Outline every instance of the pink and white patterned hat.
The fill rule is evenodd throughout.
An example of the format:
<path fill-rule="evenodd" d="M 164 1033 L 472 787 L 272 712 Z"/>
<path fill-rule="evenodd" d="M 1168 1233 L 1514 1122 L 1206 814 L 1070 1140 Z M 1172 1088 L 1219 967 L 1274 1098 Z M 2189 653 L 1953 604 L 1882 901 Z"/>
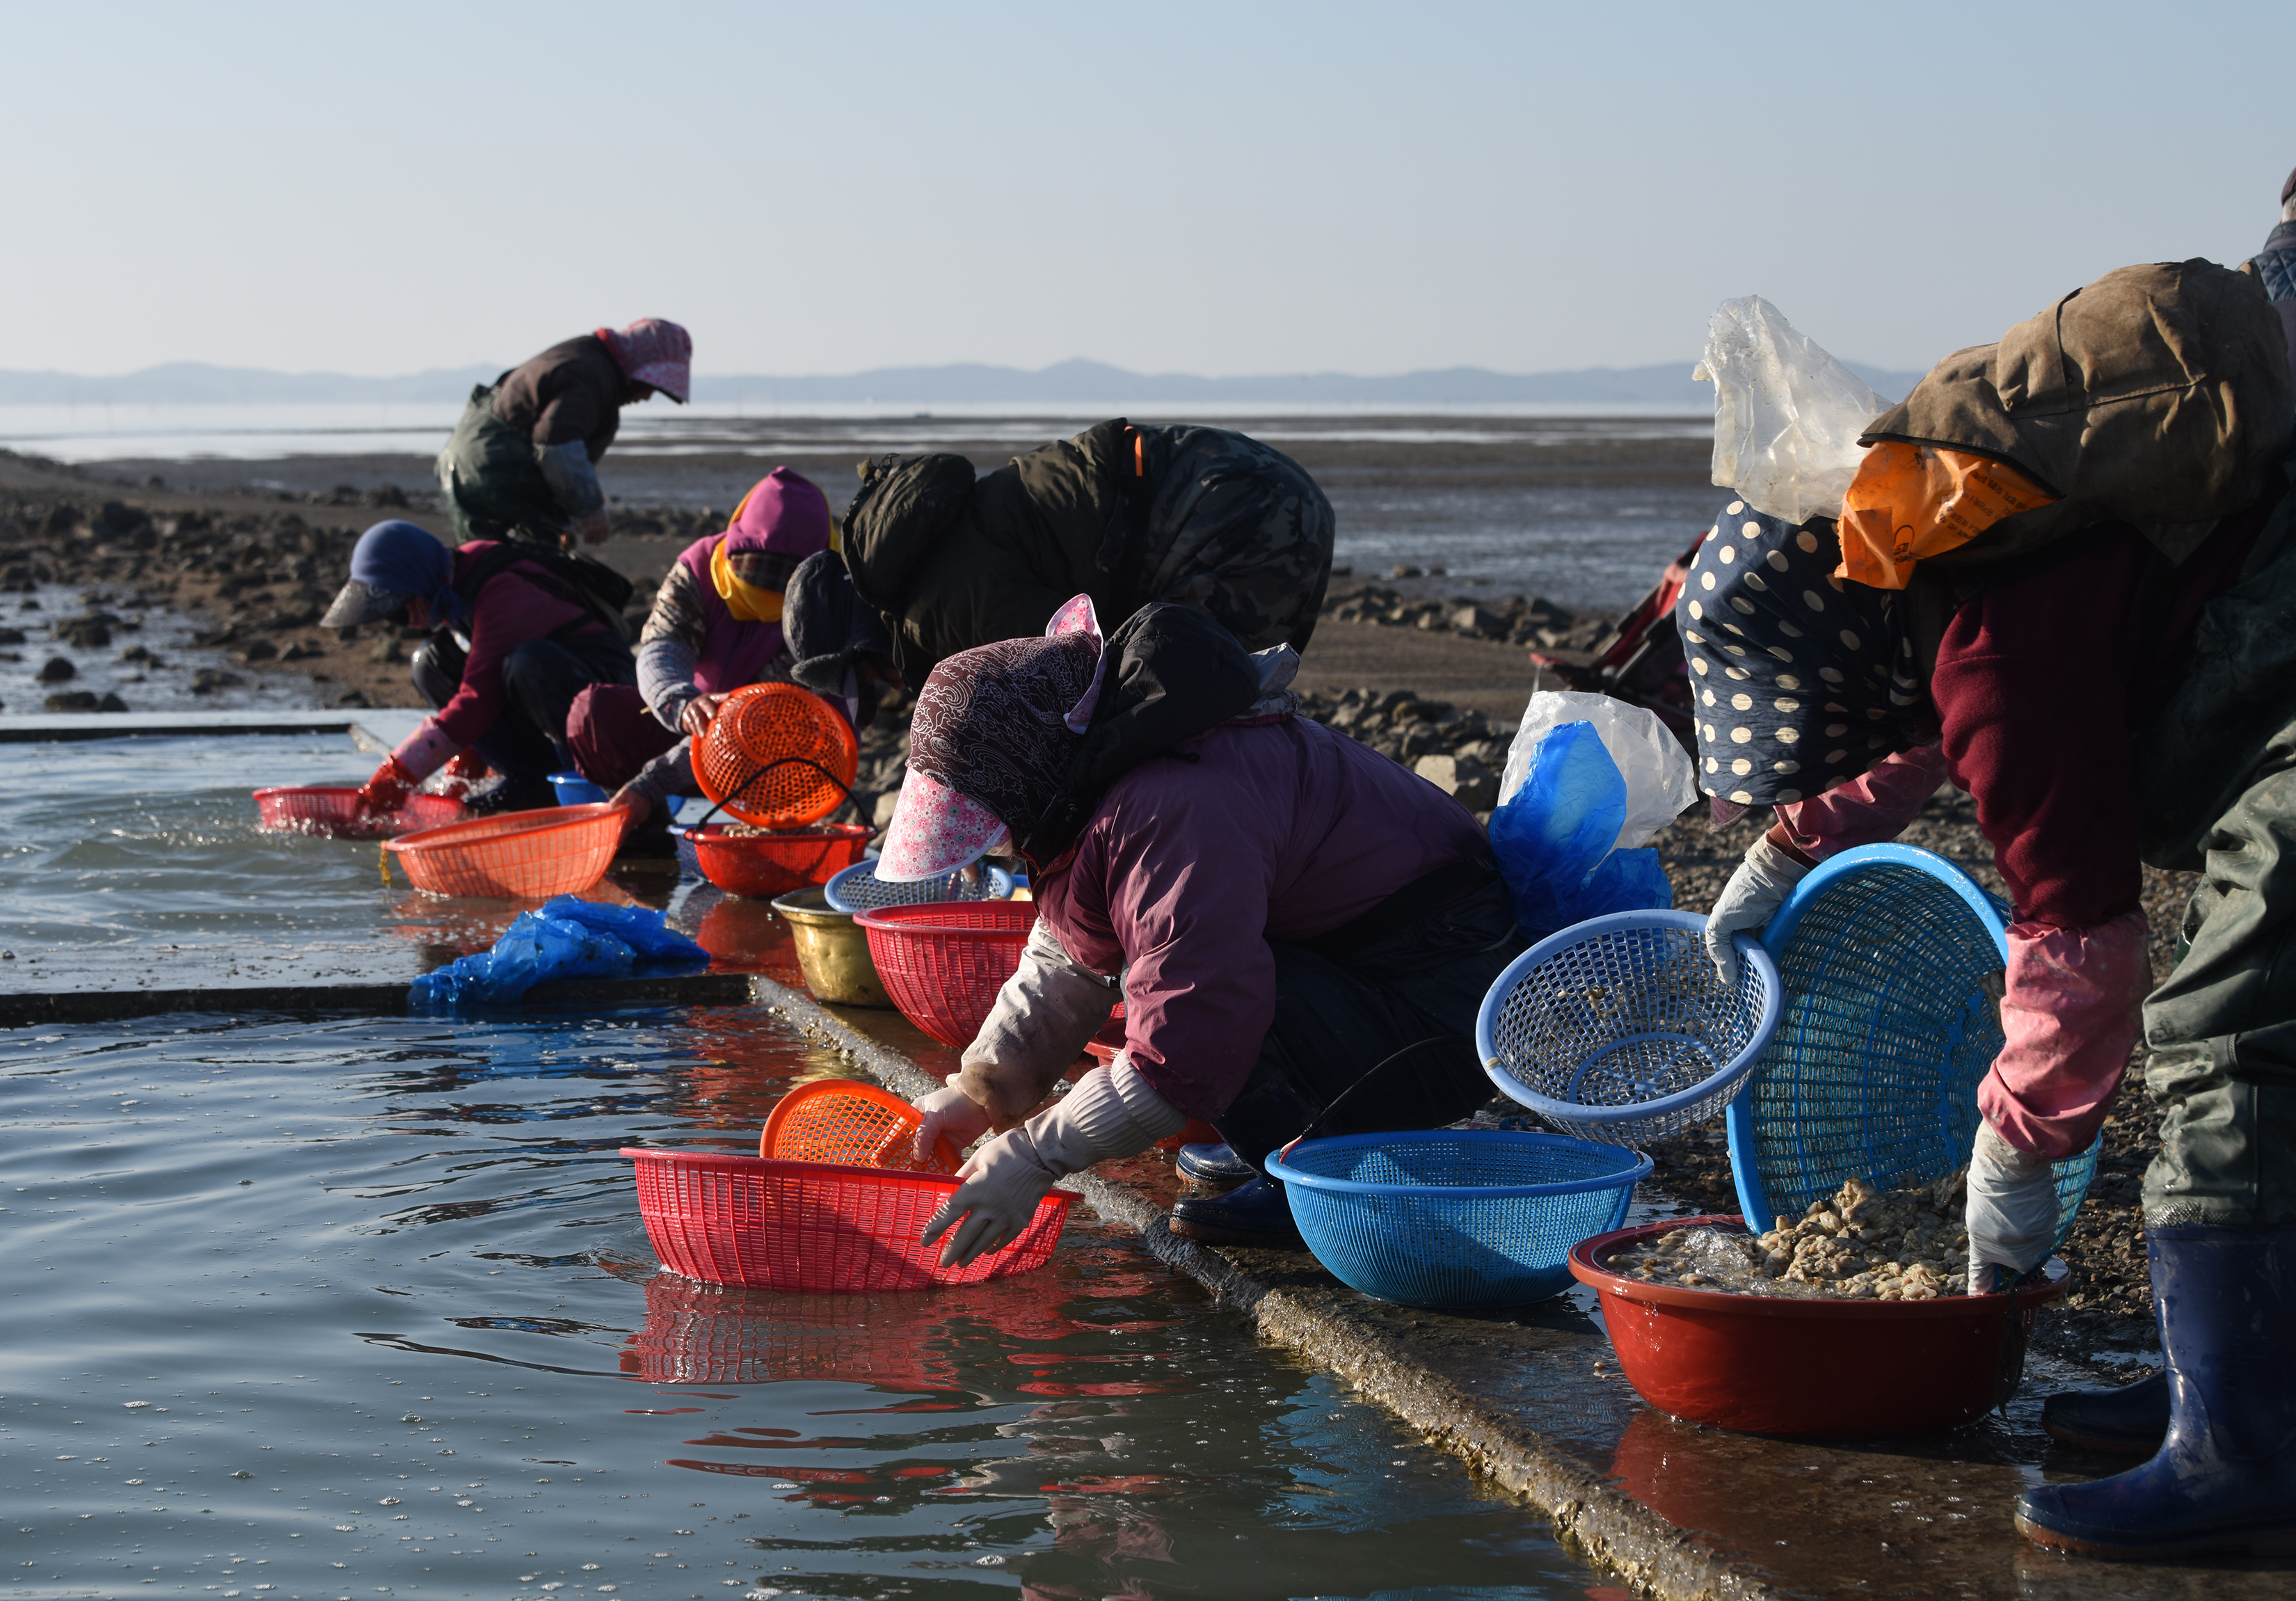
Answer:
<path fill-rule="evenodd" d="M 681 405 L 689 400 L 692 340 L 683 326 L 660 318 L 640 318 L 620 330 L 599 327 L 594 333 L 608 347 L 628 380 L 649 385 Z"/>
<path fill-rule="evenodd" d="M 889 883 L 916 882 L 946 875 L 979 859 L 1007 839 L 1006 825 L 984 809 L 923 772 L 910 770 L 903 784 L 875 869 L 875 877 Z"/>

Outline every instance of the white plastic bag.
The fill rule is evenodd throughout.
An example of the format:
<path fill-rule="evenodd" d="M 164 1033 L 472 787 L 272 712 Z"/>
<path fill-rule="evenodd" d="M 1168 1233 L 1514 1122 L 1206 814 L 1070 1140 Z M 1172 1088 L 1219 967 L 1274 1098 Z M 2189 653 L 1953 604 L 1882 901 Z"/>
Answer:
<path fill-rule="evenodd" d="M 1872 421 L 1893 404 L 1789 324 L 1777 308 L 1758 295 L 1724 302 L 1711 319 L 1704 355 L 1693 377 L 1717 384 L 1712 481 L 1735 491 L 1760 512 L 1796 525 L 1814 516 L 1839 517 L 1847 489 L 1865 452 L 1856 440 Z"/>
<path fill-rule="evenodd" d="M 1679 742 L 1654 712 L 1602 694 L 1577 692 L 1541 692 L 1532 694 L 1512 743 L 1503 773 L 1499 801 L 1503 805 L 1520 789 L 1529 773 L 1533 752 L 1541 739 L 1561 725 L 1581 721 L 1591 723 L 1626 783 L 1628 815 L 1613 849 L 1635 850 L 1697 800 L 1694 767 Z"/>

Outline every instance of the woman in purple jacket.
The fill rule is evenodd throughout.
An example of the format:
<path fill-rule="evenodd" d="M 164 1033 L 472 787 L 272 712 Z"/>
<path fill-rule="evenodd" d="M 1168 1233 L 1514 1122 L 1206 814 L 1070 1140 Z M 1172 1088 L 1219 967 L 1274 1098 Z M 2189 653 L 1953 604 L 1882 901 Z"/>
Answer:
<path fill-rule="evenodd" d="M 1250 655 L 1204 613 L 1168 604 L 1139 611 L 1103 646 L 1081 595 L 1056 615 L 1048 636 L 963 651 L 936 667 L 919 694 L 907 776 L 878 873 L 894 881 L 935 877 L 988 853 L 1016 851 L 1030 861 L 1039 916 L 1021 962 L 947 1086 L 922 1103 L 921 1149 L 945 1133 L 960 1149 L 991 1129 L 1002 1131 L 961 1170 L 964 1182 L 926 1236 L 955 1227 L 943 1260 L 965 1261 L 1013 1237 L 1054 1179 L 1101 1160 L 1139 1153 L 1200 1117 L 1253 1168 L 1317 1121 L 1324 1134 L 1440 1126 L 1470 1113 L 1490 1092 L 1471 1040 L 1476 1010 L 1489 984 L 1523 946 L 1480 825 L 1453 798 L 1365 746 L 1296 715 L 1288 646 Z M 1299 1248 L 1281 1186 L 1261 1176 L 1226 1195 L 1182 1200 L 1170 1227 L 1198 1240 Z M 1036 1110 L 1119 997 L 1128 1039 L 1117 1059 L 1046 1111 Z"/>

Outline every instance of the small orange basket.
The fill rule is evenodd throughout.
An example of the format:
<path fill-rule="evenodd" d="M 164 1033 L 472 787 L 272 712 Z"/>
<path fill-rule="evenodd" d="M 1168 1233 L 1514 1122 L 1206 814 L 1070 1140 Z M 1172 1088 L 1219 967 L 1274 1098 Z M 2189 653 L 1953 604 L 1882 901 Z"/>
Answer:
<path fill-rule="evenodd" d="M 414 832 L 384 842 L 417 890 L 434 895 L 542 899 L 586 890 L 603 878 L 618 849 L 625 814 L 607 802 L 504 813 Z"/>
<path fill-rule="evenodd" d="M 953 1175 L 960 1163 L 959 1154 L 945 1136 L 937 1142 L 934 1162 L 920 1170 L 912 1160 L 914 1135 L 923 1121 L 914 1106 L 878 1087 L 850 1080 L 824 1080 L 800 1086 L 783 1097 L 771 1113 L 760 1137 L 759 1157 Z"/>
<path fill-rule="evenodd" d="M 254 790 L 261 832 L 301 833 L 326 837 L 360 839 L 382 837 L 450 823 L 463 816 L 462 804 L 453 798 L 417 792 L 407 795 L 398 810 L 385 814 L 363 810 L 357 788 L 347 786 L 283 786 Z"/>
<path fill-rule="evenodd" d="M 692 743 L 692 763 L 698 784 L 710 800 L 742 821 L 770 829 L 798 829 L 828 816 L 847 798 L 857 769 L 857 746 L 853 731 L 841 716 L 819 697 L 796 685 L 776 682 L 746 686 L 722 702 L 704 735 Z"/>

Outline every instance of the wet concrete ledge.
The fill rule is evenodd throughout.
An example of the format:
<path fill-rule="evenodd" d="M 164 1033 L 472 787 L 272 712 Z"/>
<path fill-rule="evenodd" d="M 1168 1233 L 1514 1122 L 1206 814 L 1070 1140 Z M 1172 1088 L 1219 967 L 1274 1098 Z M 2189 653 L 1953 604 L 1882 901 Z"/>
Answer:
<path fill-rule="evenodd" d="M 2038 1426 L 2040 1398 L 2052 1389 L 2095 1381 L 2079 1367 L 2036 1358 L 2009 1412 L 1948 1435 L 1901 1441 L 1808 1441 L 1743 1435 L 1677 1422 L 1644 1405 L 1619 1374 L 1600 1326 L 1567 1302 L 1480 1317 L 1424 1312 L 1380 1302 L 1346 1287 L 1303 1254 L 1205 1247 L 1173 1236 L 1164 1223 L 1177 1186 L 1168 1157 L 1154 1154 L 1071 1178 L 1103 1218 L 1136 1229 L 1148 1251 L 1250 1320 L 1258 1333 L 1341 1376 L 1503 1488 L 1545 1511 L 1565 1542 L 1644 1595 L 1677 1601 L 1816 1597 L 1951 1597 L 1991 1601 L 2284 1601 L 2296 1585 L 2296 1565 L 2274 1562 L 2134 1567 L 2060 1557 L 2029 1545 L 2009 1522 L 2013 1498 L 2030 1483 L 2119 1472 L 2126 1461 L 2071 1453 L 2047 1441 Z M 940 1082 L 910 1052 L 950 1069 L 955 1060 L 894 1014 L 828 1006 L 769 979 L 752 980 L 758 1000 L 890 1088 L 914 1098 Z"/>
<path fill-rule="evenodd" d="M 388 752 L 405 738 L 421 719 L 417 713 L 386 708 L 348 710 L 270 711 L 266 710 L 0 714 L 0 743 L 62 742 L 141 737 L 230 736 L 253 735 L 282 735 L 348 733 L 363 750 Z"/>
<path fill-rule="evenodd" d="M 53 1024 L 104 1022 L 175 1013 L 227 1014 L 266 1013 L 398 1015 L 407 1012 L 407 983 L 291 985 L 188 989 L 78 990 L 0 995 L 0 1029 Z M 552 982 L 535 986 L 510 1013 L 545 1008 L 594 1008 L 624 1006 L 743 1006 L 752 1001 L 750 975 L 735 973 L 706 973 L 663 977 Z"/>

